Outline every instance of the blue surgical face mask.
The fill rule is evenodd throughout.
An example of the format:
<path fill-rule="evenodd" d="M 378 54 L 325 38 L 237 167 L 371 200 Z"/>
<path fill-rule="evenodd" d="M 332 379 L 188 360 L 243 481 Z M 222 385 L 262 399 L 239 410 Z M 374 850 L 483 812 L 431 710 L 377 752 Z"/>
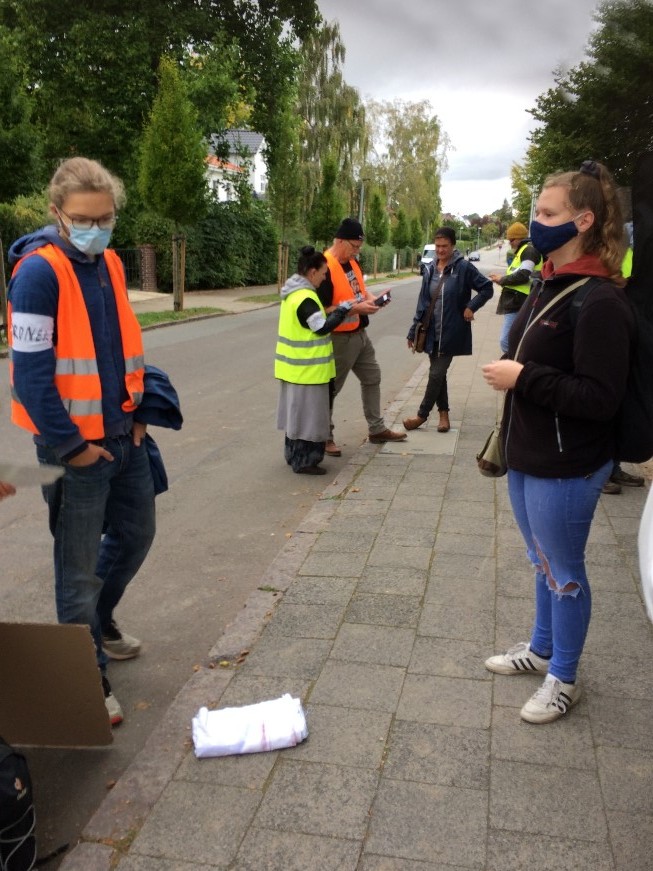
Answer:
<path fill-rule="evenodd" d="M 71 226 L 66 228 L 71 244 L 84 254 L 90 256 L 102 254 L 109 244 L 112 232 L 110 229 L 102 229 L 96 226 L 86 230 L 79 230 Z"/>
<path fill-rule="evenodd" d="M 579 231 L 575 223 L 580 214 L 574 220 L 550 227 L 535 220 L 530 223 L 530 235 L 533 245 L 541 254 L 546 256 L 560 248 L 576 236 L 577 236 Z"/>

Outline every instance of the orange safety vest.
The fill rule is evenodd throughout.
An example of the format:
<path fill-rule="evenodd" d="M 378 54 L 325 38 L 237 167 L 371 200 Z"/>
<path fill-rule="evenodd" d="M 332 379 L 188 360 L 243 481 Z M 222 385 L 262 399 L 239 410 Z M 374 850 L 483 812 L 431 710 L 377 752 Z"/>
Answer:
<path fill-rule="evenodd" d="M 104 438 L 104 425 L 102 409 L 102 392 L 90 322 L 80 285 L 69 259 L 60 248 L 52 244 L 46 244 L 27 255 L 19 261 L 13 271 L 14 276 L 27 257 L 37 255 L 43 257 L 53 268 L 58 281 L 59 293 L 56 323 L 57 344 L 54 348 L 56 360 L 54 382 L 66 410 L 84 438 L 89 441 Z M 144 388 L 144 358 L 141 329 L 129 302 L 122 263 L 116 252 L 106 249 L 104 256 L 115 297 L 124 355 L 126 387 L 129 397 L 122 405 L 122 410 L 127 413 L 133 412 L 141 402 Z M 13 365 L 10 361 L 11 405 L 11 418 L 13 423 L 35 434 L 39 432 L 14 389 Z M 12 344 L 12 307 L 8 303 L 8 333 L 10 348 Z"/>
<path fill-rule="evenodd" d="M 350 283 L 342 266 L 339 262 L 330 252 L 326 250 L 325 255 L 328 264 L 330 275 L 334 290 L 332 304 L 336 306 L 347 300 L 357 300 L 357 293 Z M 359 315 L 349 314 L 341 324 L 333 332 L 343 332 L 357 330 L 360 324 Z M 356 277 L 362 298 L 366 298 L 366 291 L 362 273 L 357 261 L 351 259 L 350 264 Z"/>

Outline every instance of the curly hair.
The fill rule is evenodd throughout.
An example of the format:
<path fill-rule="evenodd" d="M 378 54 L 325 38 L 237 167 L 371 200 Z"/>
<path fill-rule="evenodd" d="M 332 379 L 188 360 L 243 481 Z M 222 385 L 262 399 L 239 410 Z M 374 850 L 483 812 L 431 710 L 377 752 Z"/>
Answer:
<path fill-rule="evenodd" d="M 555 187 L 565 187 L 568 191 L 568 198 L 571 209 L 574 214 L 584 211 L 591 211 L 594 216 L 594 224 L 581 236 L 582 252 L 598 255 L 613 281 L 623 283 L 621 268 L 626 249 L 622 211 L 617 190 L 611 174 L 605 166 L 595 161 L 585 161 L 578 171 L 557 173 L 547 177 L 542 188 Z"/>

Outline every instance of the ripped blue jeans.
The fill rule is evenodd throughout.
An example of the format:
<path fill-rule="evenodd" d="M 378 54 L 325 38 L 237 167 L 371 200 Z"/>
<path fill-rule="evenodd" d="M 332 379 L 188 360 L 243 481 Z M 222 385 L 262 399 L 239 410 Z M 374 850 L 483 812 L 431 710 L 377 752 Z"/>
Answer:
<path fill-rule="evenodd" d="M 585 549 L 593 517 L 601 491 L 611 472 L 613 464 L 609 462 L 588 477 L 560 479 L 539 478 L 512 470 L 508 470 L 508 490 L 514 514 L 527 547 L 528 556 L 535 568 L 535 618 L 530 644 L 533 653 L 550 658 L 549 673 L 565 683 L 574 683 L 589 624 L 591 613 L 591 593 L 585 567 Z"/>

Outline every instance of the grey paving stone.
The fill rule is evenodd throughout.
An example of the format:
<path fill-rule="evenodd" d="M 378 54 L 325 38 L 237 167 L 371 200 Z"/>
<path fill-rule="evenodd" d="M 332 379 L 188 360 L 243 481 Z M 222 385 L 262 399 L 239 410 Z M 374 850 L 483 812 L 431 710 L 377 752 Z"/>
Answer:
<path fill-rule="evenodd" d="M 271 829 L 252 828 L 248 833 L 238 854 L 235 867 L 240 871 L 306 871 L 311 868 L 327 871 L 356 871 L 360 849 L 359 842 L 288 832 L 281 832 Z"/>
<path fill-rule="evenodd" d="M 564 833 L 566 838 L 604 843 L 607 836 L 607 828 L 600 787 L 596 773 L 577 769 L 554 766 L 551 759 L 547 765 L 525 764 L 495 760 L 492 764 L 492 772 L 490 792 L 490 828 L 548 836 L 553 832 Z M 546 808 L 546 813 L 533 813 L 533 795 L 537 795 L 538 806 Z"/>
<path fill-rule="evenodd" d="M 355 501 L 372 501 L 389 503 L 393 499 L 396 487 L 392 482 L 359 484 L 358 480 L 354 480 L 351 488 L 347 492 L 347 499 Z"/>
<path fill-rule="evenodd" d="M 352 530 L 366 532 L 369 534 L 378 533 L 384 522 L 386 516 L 385 512 L 381 513 L 365 514 L 359 513 L 354 516 L 350 513 L 344 513 L 339 509 L 327 526 L 322 527 L 322 531 L 327 530 L 333 533 L 347 533 Z"/>
<path fill-rule="evenodd" d="M 606 746 L 597 748 L 597 758 L 601 783 L 605 804 L 608 809 L 614 811 L 636 813 L 653 816 L 653 753 L 621 747 Z"/>
<path fill-rule="evenodd" d="M 366 831 L 369 812 L 378 783 L 378 773 L 367 769 L 315 763 L 283 760 L 276 768 L 271 782 L 255 818 L 256 827 L 299 832 L 347 839 L 362 838 Z"/>
<path fill-rule="evenodd" d="M 489 789 L 490 763 L 490 735 L 488 730 L 396 720 L 392 727 L 389 739 L 389 747 L 383 773 L 384 778 L 396 780 L 406 780 L 472 789 Z"/>
<path fill-rule="evenodd" d="M 611 841 L 615 858 L 615 871 L 650 871 L 653 852 L 653 816 L 631 813 L 621 813 L 608 811 L 608 822 Z"/>
<path fill-rule="evenodd" d="M 273 619 L 266 628 L 266 635 L 270 637 L 285 636 L 289 637 L 304 638 L 333 639 L 336 634 L 345 614 L 345 605 L 305 604 L 288 603 L 284 600 L 276 608 Z"/>
<path fill-rule="evenodd" d="M 117 855 L 115 851 L 109 846 L 97 843 L 82 842 L 74 847 L 72 851 L 65 856 L 60 866 L 71 871 L 88 871 L 92 869 L 96 871 L 111 871 Z"/>
<path fill-rule="evenodd" d="M 640 651 L 640 656 L 623 659 L 612 656 L 599 656 L 585 650 L 581 660 L 581 670 L 587 695 L 593 694 L 618 699 L 625 697 L 633 699 L 647 700 L 651 698 L 651 689 L 650 652 L 647 656 L 645 651 Z"/>
<path fill-rule="evenodd" d="M 474 869 L 483 869 L 485 863 L 487 827 L 487 793 L 482 790 L 458 789 L 436 785 L 383 779 L 379 787 L 370 822 L 369 835 L 364 848 L 364 852 L 414 860 L 455 864 Z"/>
<path fill-rule="evenodd" d="M 439 511 L 433 511 L 427 512 L 409 509 L 399 509 L 391 507 L 387 513 L 385 520 L 385 524 L 404 529 L 412 529 L 417 530 L 421 529 L 430 530 L 434 530 L 437 526 L 439 515 Z"/>
<path fill-rule="evenodd" d="M 433 551 L 430 547 L 417 547 L 399 546 L 379 541 L 372 550 L 366 563 L 371 566 L 382 566 L 388 568 L 394 566 L 419 569 L 428 569 Z"/>
<path fill-rule="evenodd" d="M 213 871 L 220 866 L 213 864 L 198 864 L 194 862 L 191 863 L 177 860 L 157 859 L 150 856 L 136 856 L 129 855 L 119 863 L 118 868 L 122 871 Z M 86 865 L 84 871 L 101 871 L 94 865 Z"/>
<path fill-rule="evenodd" d="M 469 523 L 464 523 L 464 521 L 470 521 L 476 519 L 486 519 L 489 526 L 494 526 L 494 519 L 492 510 L 487 502 L 476 502 L 465 499 L 458 499 L 452 498 L 448 493 L 446 505 L 446 517 L 451 518 L 459 518 L 455 521 L 458 525 L 458 528 L 469 526 Z"/>
<path fill-rule="evenodd" d="M 635 619 L 626 617 L 618 613 L 612 616 L 604 610 L 598 613 L 593 612 L 584 650 L 598 655 L 611 656 L 618 649 L 620 658 L 626 659 L 639 657 L 641 653 L 650 643 L 651 632 L 650 627 L 645 620 L 642 606 Z"/>
<path fill-rule="evenodd" d="M 264 632 L 248 656 L 247 661 L 239 668 L 243 673 L 296 678 L 313 679 L 317 677 L 331 647 L 331 642 L 312 639 L 300 639 L 269 636 Z"/>
<path fill-rule="evenodd" d="M 337 660 L 395 666 L 408 666 L 415 638 L 415 630 L 378 625 L 344 623 L 339 630 L 330 655 L 332 659 Z"/>
<path fill-rule="evenodd" d="M 302 761 L 319 762 L 376 769 L 381 764 L 391 720 L 391 713 L 320 705 L 307 705 L 306 710 L 307 722 L 309 733 L 308 739 L 295 747 L 284 751 L 284 758 Z"/>
<path fill-rule="evenodd" d="M 598 564 L 602 566 L 614 566 L 615 570 L 619 570 L 623 563 L 623 556 L 619 549 L 615 547 L 616 541 L 612 543 L 588 543 L 586 550 L 586 561 L 589 568 L 594 564 Z"/>
<path fill-rule="evenodd" d="M 494 536 L 490 536 L 471 534 L 468 532 L 457 534 L 439 531 L 435 543 L 435 557 L 442 553 L 447 553 L 469 555 L 474 555 L 484 557 L 488 557 L 492 555 L 494 551 Z"/>
<path fill-rule="evenodd" d="M 356 593 L 352 598 L 346 611 L 345 620 L 349 623 L 364 623 L 400 627 L 407 627 L 416 628 L 419 617 L 421 600 L 418 596 L 396 595 L 381 595 Z"/>
<path fill-rule="evenodd" d="M 363 857 L 359 867 L 360 871 L 462 871 L 462 866 L 456 865 L 444 864 L 440 862 L 436 864 L 429 862 L 415 862 L 410 860 L 379 856 L 367 855 Z"/>
<path fill-rule="evenodd" d="M 377 500 L 361 499 L 353 499 L 347 498 L 340 503 L 336 517 L 338 519 L 345 517 L 351 517 L 355 518 L 360 516 L 369 517 L 376 515 L 384 516 L 388 510 L 388 506 L 385 502 L 381 502 Z M 355 524 L 355 520 L 351 521 Z"/>
<path fill-rule="evenodd" d="M 379 531 L 351 528 L 347 532 L 328 530 L 319 534 L 312 549 L 312 553 L 324 552 L 331 553 L 337 553 L 341 551 L 354 552 L 352 551 L 368 552 L 375 542 Z"/>
<path fill-rule="evenodd" d="M 468 529 L 469 525 L 466 518 L 464 519 L 459 515 L 450 514 L 448 502 L 445 512 L 441 513 L 438 525 L 437 524 L 438 534 L 443 533 L 453 535 L 464 535 Z M 482 522 L 484 518 L 476 518 L 478 522 L 474 523 L 473 535 L 488 538 L 495 537 L 495 525 L 491 512 L 486 523 Z"/>
<path fill-rule="evenodd" d="M 286 693 L 288 693 L 295 698 L 306 699 L 311 685 L 310 681 L 299 678 L 251 675 L 238 670 L 220 698 L 219 703 L 220 707 L 247 705 L 280 697 Z"/>
<path fill-rule="evenodd" d="M 261 793 L 251 790 L 194 782 L 173 781 L 166 788 L 130 848 L 130 854 L 224 867 L 233 861 L 261 799 Z"/>
<path fill-rule="evenodd" d="M 436 535 L 435 528 L 430 529 L 401 527 L 394 526 L 390 523 L 385 523 L 379 534 L 377 541 L 385 544 L 402 547 L 427 547 L 432 548 L 435 541 Z"/>
<path fill-rule="evenodd" d="M 432 573 L 424 595 L 425 602 L 442 605 L 452 602 L 470 609 L 475 609 L 480 601 L 489 610 L 493 607 L 494 597 L 492 580 L 485 577 L 464 578 L 458 577 L 434 575 Z"/>
<path fill-rule="evenodd" d="M 362 664 L 329 660 L 325 665 L 310 696 L 311 703 L 371 710 L 394 712 L 400 695 L 406 669 L 396 667 Z"/>
<path fill-rule="evenodd" d="M 440 497 L 444 496 L 446 486 L 448 480 L 447 476 L 443 475 L 436 480 L 434 476 L 430 476 L 430 480 L 424 480 L 420 475 L 413 475 L 410 480 L 404 479 L 396 489 L 396 496 L 401 499 L 405 497 L 409 498 L 425 496 L 429 498 L 435 496 Z"/>
<path fill-rule="evenodd" d="M 481 680 L 490 680 L 490 674 L 484 666 L 484 662 L 487 657 L 487 646 L 474 642 L 417 636 L 408 669 L 410 673 L 437 675 L 455 678 L 469 678 Z"/>
<path fill-rule="evenodd" d="M 493 580 L 495 576 L 495 561 L 493 557 L 452 553 L 439 552 L 434 555 L 431 567 L 431 576 L 442 577 L 449 577 L 464 581 L 480 578 Z"/>
<path fill-rule="evenodd" d="M 592 733 L 588 717 L 566 716 L 544 728 L 538 728 L 521 720 L 512 709 L 494 706 L 492 717 L 492 758 L 546 765 L 554 758 L 556 765 L 572 768 L 592 770 L 596 767 Z M 514 680 L 519 681 L 521 676 L 516 676 Z"/>
<path fill-rule="evenodd" d="M 447 485 L 445 496 L 445 501 L 451 500 L 460 500 L 467 499 L 471 502 L 475 502 L 488 505 L 491 512 L 494 502 L 494 488 L 490 485 L 487 489 L 482 486 L 471 487 L 466 481 L 462 483 Z"/>
<path fill-rule="evenodd" d="M 285 593 L 283 599 L 284 603 L 326 605 L 345 605 L 349 601 L 356 586 L 356 579 L 328 577 L 310 577 L 302 576 L 293 582 Z"/>
<path fill-rule="evenodd" d="M 430 723 L 487 729 L 490 725 L 492 683 L 487 681 L 465 680 L 434 676 L 408 674 L 406 678 L 397 710 L 397 719 L 410 720 L 422 723 Z"/>
<path fill-rule="evenodd" d="M 478 606 L 473 610 L 454 602 L 436 603 L 429 602 L 424 604 L 418 627 L 418 635 L 445 637 L 475 641 L 481 644 L 492 645 L 494 638 L 494 616 L 491 610 Z"/>
<path fill-rule="evenodd" d="M 594 843 L 590 841 L 566 838 L 561 835 L 551 836 L 514 833 L 490 829 L 488 841 L 488 854 L 486 871 L 525 871 L 530 868 L 540 871 L 591 871 L 614 871 L 609 844 L 605 841 Z"/>
<path fill-rule="evenodd" d="M 363 553 L 353 552 L 338 552 L 334 553 L 320 552 L 310 554 L 303 564 L 298 573 L 299 575 L 344 577 L 355 578 L 359 577 L 366 563 L 367 552 Z"/>
<path fill-rule="evenodd" d="M 435 516 L 443 504 L 444 496 L 431 493 L 432 494 L 410 495 L 395 496 L 392 500 L 390 506 L 392 511 L 417 511 L 426 515 Z"/>
<path fill-rule="evenodd" d="M 379 593 L 391 595 L 422 596 L 426 587 L 427 570 L 399 567 L 366 566 L 355 589 L 359 593 Z"/>
<path fill-rule="evenodd" d="M 174 779 L 186 781 L 240 787 L 251 790 L 262 790 L 277 759 L 278 752 L 267 752 L 197 759 L 192 751 L 185 758 L 177 770 Z"/>
<path fill-rule="evenodd" d="M 587 697 L 588 709 L 595 743 L 599 746 L 615 746 L 653 753 L 653 699 L 638 699 L 620 698 L 617 705 L 612 700 L 590 693 Z"/>

